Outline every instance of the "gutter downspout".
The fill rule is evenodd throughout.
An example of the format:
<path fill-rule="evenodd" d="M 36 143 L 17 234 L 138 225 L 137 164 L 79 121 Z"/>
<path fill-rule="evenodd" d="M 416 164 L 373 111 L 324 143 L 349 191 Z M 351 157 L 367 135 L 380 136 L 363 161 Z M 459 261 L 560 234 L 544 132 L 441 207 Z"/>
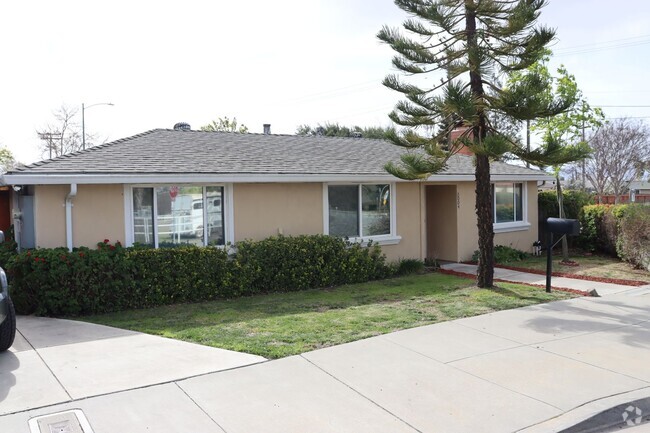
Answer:
<path fill-rule="evenodd" d="M 76 197 L 77 193 L 77 184 L 70 184 L 70 193 L 66 196 L 65 205 L 66 229 L 66 237 L 67 247 L 70 252 L 73 248 L 72 225 L 72 199 Z"/>

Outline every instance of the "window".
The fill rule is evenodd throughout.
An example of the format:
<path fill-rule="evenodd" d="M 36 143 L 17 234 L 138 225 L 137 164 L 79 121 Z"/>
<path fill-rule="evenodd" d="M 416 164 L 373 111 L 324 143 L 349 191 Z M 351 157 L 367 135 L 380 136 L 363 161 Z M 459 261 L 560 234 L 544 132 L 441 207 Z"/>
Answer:
<path fill-rule="evenodd" d="M 493 188 L 494 214 L 494 224 L 524 222 L 523 205 L 523 183 L 494 183 Z"/>
<path fill-rule="evenodd" d="M 355 238 L 392 235 L 391 186 L 387 184 L 365 184 L 363 185 L 327 185 L 327 223 L 326 232 L 331 235 L 345 237 Z"/>
<path fill-rule="evenodd" d="M 225 245 L 224 218 L 224 210 L 221 204 L 224 196 L 224 188 L 220 186 L 172 186 L 136 187 L 132 188 L 133 204 L 133 242 L 156 247 L 174 246 L 181 244 L 206 245 Z"/>

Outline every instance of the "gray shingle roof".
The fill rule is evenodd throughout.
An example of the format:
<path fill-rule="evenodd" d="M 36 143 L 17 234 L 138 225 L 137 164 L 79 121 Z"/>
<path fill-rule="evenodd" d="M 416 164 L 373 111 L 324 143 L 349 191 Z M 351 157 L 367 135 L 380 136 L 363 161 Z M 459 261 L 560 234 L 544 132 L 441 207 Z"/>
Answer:
<path fill-rule="evenodd" d="M 311 136 L 249 134 L 157 129 L 60 157 L 17 168 L 9 175 L 126 174 L 242 174 L 260 175 L 271 174 L 316 175 L 386 175 L 383 165 L 389 161 L 398 161 L 400 154 L 407 151 L 384 140 Z M 474 169 L 471 156 L 456 155 L 450 159 L 447 169 L 441 174 L 452 175 L 473 175 Z M 540 171 L 502 163 L 492 163 L 492 173 L 510 175 L 541 175 Z"/>

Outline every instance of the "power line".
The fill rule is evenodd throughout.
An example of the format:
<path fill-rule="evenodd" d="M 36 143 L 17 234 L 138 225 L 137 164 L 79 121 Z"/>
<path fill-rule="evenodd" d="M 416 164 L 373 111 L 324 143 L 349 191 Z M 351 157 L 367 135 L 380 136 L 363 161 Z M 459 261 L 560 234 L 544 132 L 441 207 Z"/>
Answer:
<path fill-rule="evenodd" d="M 647 35 L 642 35 L 631 37 L 612 40 L 598 42 L 594 42 L 586 44 L 577 45 L 561 48 L 556 51 L 570 50 L 580 48 L 590 47 L 591 46 L 603 44 L 621 42 L 630 41 L 635 39 L 650 38 L 650 34 L 645 34 Z"/>
<path fill-rule="evenodd" d="M 650 35 L 643 35 L 635 37 L 627 38 L 586 44 L 570 47 L 561 48 L 554 51 L 555 56 L 562 56 L 580 54 L 609 50 L 619 48 L 624 48 L 650 44 Z"/>

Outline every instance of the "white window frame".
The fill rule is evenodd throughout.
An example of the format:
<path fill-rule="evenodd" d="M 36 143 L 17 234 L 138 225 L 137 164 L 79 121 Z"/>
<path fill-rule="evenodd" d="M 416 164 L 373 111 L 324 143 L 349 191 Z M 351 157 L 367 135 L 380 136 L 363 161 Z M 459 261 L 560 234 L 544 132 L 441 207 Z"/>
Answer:
<path fill-rule="evenodd" d="M 517 231 L 523 231 L 527 230 L 532 226 L 528 220 L 528 184 L 524 181 L 498 181 L 496 182 L 492 182 L 493 197 L 492 198 L 493 218 L 494 222 L 493 227 L 493 232 L 496 233 L 512 232 Z M 494 191 L 494 184 L 513 184 L 511 185 L 522 184 L 522 220 L 520 221 L 496 223 L 496 195 Z M 516 203 L 515 208 L 516 210 Z"/>
<path fill-rule="evenodd" d="M 154 247 L 158 249 L 157 204 L 157 195 L 155 189 L 168 186 L 191 187 L 202 187 L 204 221 L 207 220 L 206 192 L 206 187 L 224 187 L 224 193 L 222 198 L 224 235 L 224 245 L 214 246 L 220 248 L 227 247 L 229 243 L 234 243 L 234 223 L 233 188 L 232 184 L 226 183 L 227 184 L 220 183 L 216 184 L 210 183 L 193 184 L 181 183 L 176 184 L 170 183 L 163 184 L 132 184 L 124 185 L 124 194 L 125 242 L 126 246 L 132 246 L 134 242 L 133 205 L 133 188 L 153 188 L 153 224 Z M 207 231 L 204 227 L 203 240 L 203 246 L 207 246 Z"/>
<path fill-rule="evenodd" d="M 359 196 L 358 205 L 359 230 L 362 234 L 363 229 L 362 220 L 362 185 L 389 185 L 390 193 L 390 233 L 385 235 L 365 236 L 357 236 L 347 238 L 352 242 L 359 243 L 366 246 L 371 240 L 373 244 L 382 245 L 392 245 L 397 244 L 402 240 L 401 236 L 397 235 L 396 187 L 396 184 L 389 182 L 365 182 L 361 183 L 339 182 L 331 182 L 329 183 L 323 183 L 323 233 L 329 236 L 329 186 L 357 186 Z"/>

